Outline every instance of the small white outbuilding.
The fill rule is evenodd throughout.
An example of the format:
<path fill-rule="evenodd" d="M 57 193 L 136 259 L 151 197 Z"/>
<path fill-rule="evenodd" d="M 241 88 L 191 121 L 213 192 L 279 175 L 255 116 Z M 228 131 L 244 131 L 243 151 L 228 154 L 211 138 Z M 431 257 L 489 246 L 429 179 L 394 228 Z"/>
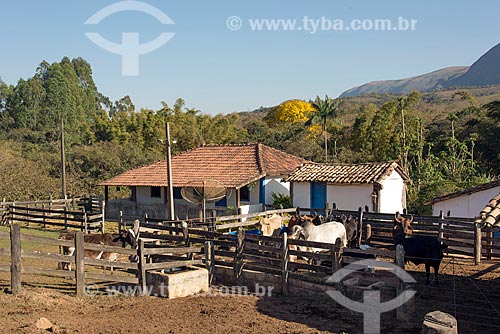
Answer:
<path fill-rule="evenodd" d="M 435 198 L 428 202 L 427 204 L 432 205 L 433 216 L 438 216 L 442 212 L 446 215 L 456 217 L 475 218 L 488 203 L 492 198 L 500 194 L 500 180 L 489 182 L 470 188 Z"/>
<path fill-rule="evenodd" d="M 304 208 L 324 208 L 326 203 L 333 204 L 340 210 L 358 210 L 359 207 L 366 208 L 373 212 L 394 213 L 406 209 L 406 184 L 409 180 L 408 176 L 395 161 L 378 163 L 340 164 L 329 164 L 307 163 L 303 164 L 286 177 L 283 181 L 290 182 L 290 193 L 293 206 L 298 206 Z"/>

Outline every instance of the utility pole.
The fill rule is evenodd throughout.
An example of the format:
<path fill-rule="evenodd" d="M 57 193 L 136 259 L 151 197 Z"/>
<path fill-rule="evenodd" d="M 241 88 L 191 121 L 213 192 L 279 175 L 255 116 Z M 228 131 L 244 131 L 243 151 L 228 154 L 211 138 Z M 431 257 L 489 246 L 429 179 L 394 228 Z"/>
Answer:
<path fill-rule="evenodd" d="M 170 137 L 169 124 L 170 123 L 166 122 L 166 157 L 167 173 L 167 177 L 168 183 L 167 190 L 169 206 L 170 219 L 175 220 L 174 204 L 173 189 L 172 175 L 171 156 L 171 144 Z"/>
<path fill-rule="evenodd" d="M 61 162 L 62 182 L 62 198 L 66 200 L 66 182 L 65 165 L 66 167 L 65 158 L 65 149 L 64 128 L 64 124 L 62 116 L 61 119 Z"/>

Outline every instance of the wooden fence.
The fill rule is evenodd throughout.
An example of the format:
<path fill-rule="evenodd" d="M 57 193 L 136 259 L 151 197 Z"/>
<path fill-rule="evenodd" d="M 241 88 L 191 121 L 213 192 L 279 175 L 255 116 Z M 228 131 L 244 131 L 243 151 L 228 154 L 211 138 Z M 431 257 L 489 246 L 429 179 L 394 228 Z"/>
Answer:
<path fill-rule="evenodd" d="M 185 266 L 200 265 L 204 262 L 200 257 L 205 254 L 205 249 L 201 247 L 160 247 L 149 244 L 143 240 L 139 240 L 139 246 L 137 250 L 90 243 L 84 243 L 84 236 L 82 232 L 76 232 L 74 241 L 63 240 L 22 234 L 18 224 L 11 224 L 9 233 L 0 231 L 0 239 L 10 240 L 10 249 L 0 247 L 0 256 L 10 256 L 11 260 L 10 266 L 6 265 L 0 265 L 0 271 L 11 272 L 11 289 L 14 294 L 21 291 L 22 275 L 27 274 L 40 275 L 54 277 L 75 278 L 76 282 L 75 286 L 77 296 L 83 296 L 85 292 L 85 283 L 89 280 L 97 281 L 118 282 L 138 285 L 142 287 L 141 292 L 146 293 L 146 272 L 151 270 L 168 269 Z M 58 246 L 75 247 L 75 251 L 73 256 L 28 250 L 22 250 L 21 242 L 28 242 Z M 29 267 L 22 264 L 22 258 L 32 258 L 53 261 L 59 263 L 75 264 L 75 271 Z M 101 252 L 114 252 L 129 256 L 135 254 L 138 258 L 138 263 L 87 258 L 83 256 L 86 249 Z M 104 274 L 88 270 L 93 266 L 111 267 L 119 269 L 119 274 Z M 147 263 L 147 257 L 156 256 L 156 263 Z"/>
<path fill-rule="evenodd" d="M 361 232 L 358 237 L 357 244 L 367 244 L 374 247 L 385 249 L 394 249 L 392 234 L 394 214 L 379 213 L 330 209 L 326 206 L 325 208 L 296 208 L 272 210 L 242 215 L 235 215 L 219 217 L 215 215 L 206 221 L 187 221 L 189 227 L 201 227 L 213 232 L 231 231 L 240 227 L 247 228 L 254 226 L 259 222 L 253 218 L 265 217 L 276 213 L 281 215 L 294 213 L 301 214 L 308 214 L 312 212 L 323 212 L 328 215 L 339 216 L 343 214 L 353 216 L 360 221 Z M 451 256 L 457 255 L 473 257 L 478 264 L 482 258 L 490 259 L 500 258 L 500 246 L 496 242 L 491 229 L 478 229 L 472 219 L 455 217 L 435 216 L 423 216 L 415 215 L 413 222 L 415 235 L 425 235 L 437 237 L 449 246 L 444 253 Z M 165 219 L 151 218 L 144 217 L 144 223 L 154 223 L 179 227 L 184 221 L 166 221 Z"/>
<path fill-rule="evenodd" d="M 65 229 L 72 228 L 76 228 L 85 232 L 97 230 L 104 233 L 105 216 L 103 212 L 94 214 L 90 214 L 83 208 L 79 211 L 68 211 L 65 206 L 61 209 L 50 209 L 42 206 L 42 208 L 17 205 L 18 204 L 9 206 L 9 212 L 7 219 L 12 223 L 25 223 L 29 226 L 31 224 L 41 224 L 43 227 L 52 226 L 60 227 Z"/>
<path fill-rule="evenodd" d="M 246 234 L 240 225 L 236 235 L 194 228 L 170 226 L 170 222 L 160 223 L 142 222 L 140 237 L 149 240 L 159 240 L 165 242 L 180 242 L 188 246 L 194 244 L 207 244 L 207 264 L 212 278 L 215 266 L 219 266 L 232 268 L 236 281 L 239 285 L 244 270 L 249 270 L 281 276 L 284 295 L 288 293 L 288 282 L 290 278 L 316 283 L 324 283 L 324 275 L 331 274 L 341 268 L 342 264 L 354 262 L 358 253 L 365 258 L 367 254 L 395 259 L 395 251 L 374 248 L 366 251 L 355 249 L 345 250 L 337 245 L 310 241 L 289 239 L 285 234 L 281 237 L 270 237 L 252 234 Z M 299 259 L 305 258 L 313 260 L 311 264 Z M 233 224 L 224 228 L 233 228 Z M 309 249 L 314 247 L 314 251 Z"/>
<path fill-rule="evenodd" d="M 471 257 L 475 258 L 476 263 L 479 263 L 482 257 L 489 259 L 500 257 L 500 246 L 495 244 L 491 228 L 479 229 L 472 219 L 440 216 L 425 216 L 415 215 L 413 217 L 414 235 L 420 235 L 435 236 L 449 246 L 444 252 L 449 256 L 459 255 Z M 393 247 L 392 231 L 394 223 L 394 214 L 389 214 L 340 210 L 332 210 L 331 213 L 335 215 L 352 215 L 360 219 L 362 228 L 362 242 L 377 247 Z M 410 217 L 410 215 L 402 215 L 406 217 Z"/>

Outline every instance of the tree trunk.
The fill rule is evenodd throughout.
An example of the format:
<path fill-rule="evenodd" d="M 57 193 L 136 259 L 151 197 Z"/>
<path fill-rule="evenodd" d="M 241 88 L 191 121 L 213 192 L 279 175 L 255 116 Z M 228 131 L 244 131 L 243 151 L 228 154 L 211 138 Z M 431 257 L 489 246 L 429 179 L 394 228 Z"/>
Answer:
<path fill-rule="evenodd" d="M 325 162 L 328 162 L 328 150 L 327 137 L 326 122 L 326 118 L 324 119 L 323 128 L 324 137 L 325 153 Z"/>

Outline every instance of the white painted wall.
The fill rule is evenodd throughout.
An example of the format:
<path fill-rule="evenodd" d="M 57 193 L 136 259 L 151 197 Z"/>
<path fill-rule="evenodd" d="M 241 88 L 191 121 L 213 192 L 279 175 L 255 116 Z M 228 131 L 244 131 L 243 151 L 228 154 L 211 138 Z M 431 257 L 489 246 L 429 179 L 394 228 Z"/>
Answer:
<path fill-rule="evenodd" d="M 384 213 L 388 213 L 403 212 L 403 209 L 407 206 L 403 202 L 405 197 L 403 196 L 404 186 L 404 181 L 396 171 L 393 171 L 391 175 L 382 182 L 382 188 L 379 193 L 380 212 Z"/>
<path fill-rule="evenodd" d="M 273 203 L 272 193 L 278 193 L 288 195 L 290 195 L 290 183 L 288 182 L 281 182 L 282 177 L 275 178 L 267 177 L 266 177 L 263 183 L 264 183 L 265 191 L 265 204 L 272 205 Z"/>
<path fill-rule="evenodd" d="M 137 204 L 164 204 L 165 188 L 161 187 L 161 197 L 159 198 L 152 198 L 151 195 L 151 187 L 145 187 L 137 186 L 136 188 Z"/>
<path fill-rule="evenodd" d="M 500 186 L 470 194 L 461 195 L 461 196 L 438 202 L 433 205 L 433 215 L 438 216 L 442 210 L 445 216 L 449 210 L 452 217 L 459 217 L 474 218 L 479 216 L 481 210 L 484 209 L 491 199 L 500 193 Z"/>
<path fill-rule="evenodd" d="M 373 184 L 362 184 L 358 185 L 354 184 L 349 185 L 349 184 L 344 185 L 336 184 L 329 184 L 327 187 L 327 200 L 329 204 L 336 203 L 337 209 L 346 210 L 356 210 L 360 207 L 364 208 L 366 204 L 372 211 L 372 199 L 371 195 L 373 191 Z"/>
<path fill-rule="evenodd" d="M 306 182 L 294 182 L 293 187 L 293 197 L 292 204 L 294 207 L 298 207 L 309 208 L 310 206 L 310 183 Z"/>

